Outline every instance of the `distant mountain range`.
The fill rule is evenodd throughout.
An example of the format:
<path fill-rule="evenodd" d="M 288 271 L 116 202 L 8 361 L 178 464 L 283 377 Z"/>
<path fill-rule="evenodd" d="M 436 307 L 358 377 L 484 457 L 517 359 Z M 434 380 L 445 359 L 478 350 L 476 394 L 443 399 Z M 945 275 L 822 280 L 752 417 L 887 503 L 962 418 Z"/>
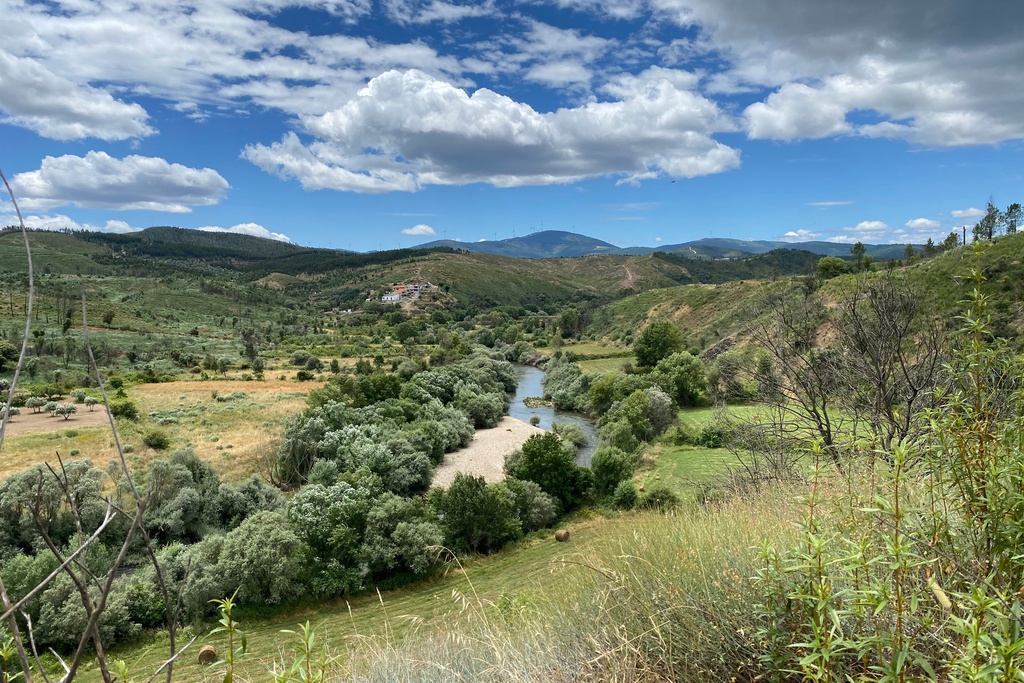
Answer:
<path fill-rule="evenodd" d="M 419 245 L 419 249 L 445 247 L 479 253 L 494 254 L 517 258 L 543 258 L 576 257 L 602 254 L 625 255 L 644 255 L 656 252 L 667 252 L 695 258 L 742 258 L 765 253 L 780 248 L 802 250 L 825 256 L 850 256 L 850 245 L 823 241 L 792 242 L 719 238 L 705 238 L 689 242 L 655 247 L 635 247 L 621 248 L 607 242 L 579 234 L 554 230 L 547 230 L 524 236 L 495 241 L 463 242 L 452 240 L 439 240 Z M 865 243 L 866 254 L 878 259 L 903 258 L 906 244 L 873 245 Z"/>

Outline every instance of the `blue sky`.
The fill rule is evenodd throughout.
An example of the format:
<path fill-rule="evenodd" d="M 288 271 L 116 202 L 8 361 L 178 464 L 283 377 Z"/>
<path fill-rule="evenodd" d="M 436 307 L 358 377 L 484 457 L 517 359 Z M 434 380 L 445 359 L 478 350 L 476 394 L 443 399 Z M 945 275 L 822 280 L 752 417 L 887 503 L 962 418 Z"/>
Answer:
<path fill-rule="evenodd" d="M 502 239 L 542 229 L 573 230 L 623 246 L 669 244 L 705 237 L 919 243 L 976 222 L 990 197 L 1001 207 L 1024 198 L 1024 91 L 1019 80 L 1024 61 L 1024 3 L 1014 0 L 604 0 L 537 0 L 465 2 L 442 0 L 47 0 L 0 0 L 5 39 L 0 46 L 0 161 L 31 227 L 132 231 L 155 225 L 241 232 L 319 246 L 365 251 L 410 246 L 434 239 Z M 0 210 L 0 226 L 15 222 L 9 204 Z"/>

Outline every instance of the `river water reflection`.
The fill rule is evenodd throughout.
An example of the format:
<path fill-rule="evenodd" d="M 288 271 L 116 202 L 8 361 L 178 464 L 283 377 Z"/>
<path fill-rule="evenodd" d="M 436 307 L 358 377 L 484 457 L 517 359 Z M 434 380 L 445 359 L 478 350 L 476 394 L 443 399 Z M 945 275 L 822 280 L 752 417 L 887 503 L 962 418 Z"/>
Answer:
<path fill-rule="evenodd" d="M 553 422 L 578 424 L 583 430 L 589 442 L 578 451 L 576 460 L 579 465 L 589 466 L 593 454 L 596 449 L 598 438 L 593 422 L 582 414 L 557 410 L 549 406 L 528 407 L 522 402 L 526 398 L 543 396 L 542 381 L 545 373 L 537 367 L 519 365 L 515 366 L 518 382 L 518 387 L 509 409 L 509 416 L 527 422 L 535 415 L 539 418 L 539 427 L 549 431 Z"/>

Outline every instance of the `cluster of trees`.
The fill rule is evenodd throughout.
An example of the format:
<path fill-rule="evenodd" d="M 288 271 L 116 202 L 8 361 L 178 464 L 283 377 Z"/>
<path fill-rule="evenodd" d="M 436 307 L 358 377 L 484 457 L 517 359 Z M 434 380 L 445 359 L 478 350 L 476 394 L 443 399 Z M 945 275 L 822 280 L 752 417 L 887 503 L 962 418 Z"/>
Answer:
<path fill-rule="evenodd" d="M 990 240 L 1001 234 L 1011 235 L 1016 233 L 1024 217 L 1024 211 L 1020 203 L 1012 203 L 1005 210 L 1001 210 L 995 205 L 994 200 L 990 198 L 987 204 L 985 216 L 976 223 L 973 229 L 974 240 Z"/>
<path fill-rule="evenodd" d="M 556 408 L 584 412 L 596 418 L 601 445 L 594 453 L 591 464 L 594 499 L 611 502 L 621 507 L 631 507 L 637 500 L 636 492 L 632 489 L 631 476 L 646 445 L 665 432 L 675 421 L 678 409 L 705 404 L 709 398 L 708 369 L 700 358 L 682 349 L 682 337 L 678 329 L 667 320 L 651 321 L 633 344 L 637 367 L 591 375 L 584 374 L 578 364 L 567 355 L 557 355 L 549 364 L 544 380 L 545 397 L 550 399 Z"/>
<path fill-rule="evenodd" d="M 380 370 L 364 376 L 342 375 L 311 394 L 309 407 L 289 428 L 266 468 L 276 486 L 255 477 L 238 485 L 228 485 L 188 448 L 155 460 L 125 476 L 117 465 L 101 471 L 85 460 L 67 462 L 59 474 L 39 465 L 0 483 L 0 575 L 12 601 L 21 599 L 101 525 L 104 531 L 82 556 L 82 568 L 96 577 L 112 569 L 122 543 L 128 548 L 107 597 L 96 637 L 110 645 L 168 621 L 168 595 L 181 595 L 179 621 L 209 616 L 212 599 L 235 593 L 240 604 L 273 604 L 306 596 L 333 596 L 422 576 L 444 559 L 438 552 L 443 546 L 461 552 L 492 552 L 530 532 L 544 527 L 585 500 L 592 490 L 589 471 L 574 464 L 575 447 L 552 434 L 532 438 L 508 465 L 509 479 L 497 485 L 461 474 L 447 490 L 429 490 L 433 469 L 445 453 L 467 444 L 476 426 L 493 426 L 503 415 L 516 382 L 512 365 L 493 351 L 476 350 L 455 364 L 427 369 L 416 363 L 395 373 Z M 25 606 L 38 646 L 73 649 L 88 630 L 90 617 L 72 575 L 63 573 Z M 130 516 L 107 519 L 103 494 L 112 489 L 118 508 L 131 509 L 135 490 L 148 491 L 138 539 L 129 539 Z M 287 500 L 280 488 L 296 490 Z"/>
<path fill-rule="evenodd" d="M 84 539 L 105 523 L 105 494 L 112 488 L 117 507 L 131 510 L 132 500 L 127 481 L 116 466 L 101 471 L 88 460 L 65 461 L 59 473 L 38 465 L 0 482 L 0 573 L 11 600 L 17 602 L 58 566 L 58 554 L 69 555 L 82 545 Z M 221 482 L 216 472 L 187 449 L 173 453 L 168 460 L 153 460 L 145 469 L 135 472 L 135 481 L 153 490 L 144 522 L 145 531 L 159 546 L 182 547 L 208 537 L 228 535 L 256 511 L 277 509 L 284 503 L 280 492 L 254 478 L 235 487 Z M 121 573 L 113 583 L 100 626 L 102 638 L 108 643 L 138 635 L 142 630 L 166 623 L 165 605 L 141 539 L 128 542 L 126 558 L 121 558 L 120 567 L 136 570 Z M 79 591 L 70 574 L 62 573 L 24 607 L 38 644 L 67 651 L 77 646 L 88 620 Z M 130 531 L 132 520 L 128 515 L 116 515 L 105 525 L 102 534 L 81 557 L 82 567 L 95 577 L 103 576 L 114 566 L 115 560 Z M 194 615 L 207 608 L 190 599 L 189 610 Z M 224 566 L 222 576 L 228 581 L 234 570 Z"/>
<path fill-rule="evenodd" d="M 857 273 L 872 270 L 875 264 L 871 256 L 866 253 L 866 248 L 861 242 L 857 242 L 850 249 L 851 257 L 843 258 L 836 256 L 825 256 L 818 259 L 815 265 L 815 272 L 820 279 L 827 279 L 849 273 Z M 961 236 L 955 231 L 951 231 L 944 240 L 937 244 L 929 237 L 919 253 L 910 243 L 905 246 L 903 257 L 906 262 L 911 262 L 919 257 L 931 258 L 960 245 Z"/>

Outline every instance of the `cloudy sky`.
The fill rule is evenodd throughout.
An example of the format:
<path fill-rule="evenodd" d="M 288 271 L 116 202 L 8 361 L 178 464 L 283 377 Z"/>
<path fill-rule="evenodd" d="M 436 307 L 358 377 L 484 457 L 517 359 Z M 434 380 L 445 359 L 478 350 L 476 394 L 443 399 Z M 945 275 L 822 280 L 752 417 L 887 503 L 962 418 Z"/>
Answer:
<path fill-rule="evenodd" d="M 0 161 L 31 227 L 80 228 L 122 232 L 160 225 L 256 234 L 306 245 L 365 250 L 411 246 L 432 239 L 501 239 L 544 229 L 573 230 L 625 246 L 669 244 L 710 236 L 755 239 L 920 242 L 974 221 L 991 196 L 1000 207 L 1024 199 L 1024 39 L 1024 3 L 1019 0 L 590 0 L 46 0 L 0 0 Z M 0 224 L 12 223 L 10 204 L 0 210 Z"/>

